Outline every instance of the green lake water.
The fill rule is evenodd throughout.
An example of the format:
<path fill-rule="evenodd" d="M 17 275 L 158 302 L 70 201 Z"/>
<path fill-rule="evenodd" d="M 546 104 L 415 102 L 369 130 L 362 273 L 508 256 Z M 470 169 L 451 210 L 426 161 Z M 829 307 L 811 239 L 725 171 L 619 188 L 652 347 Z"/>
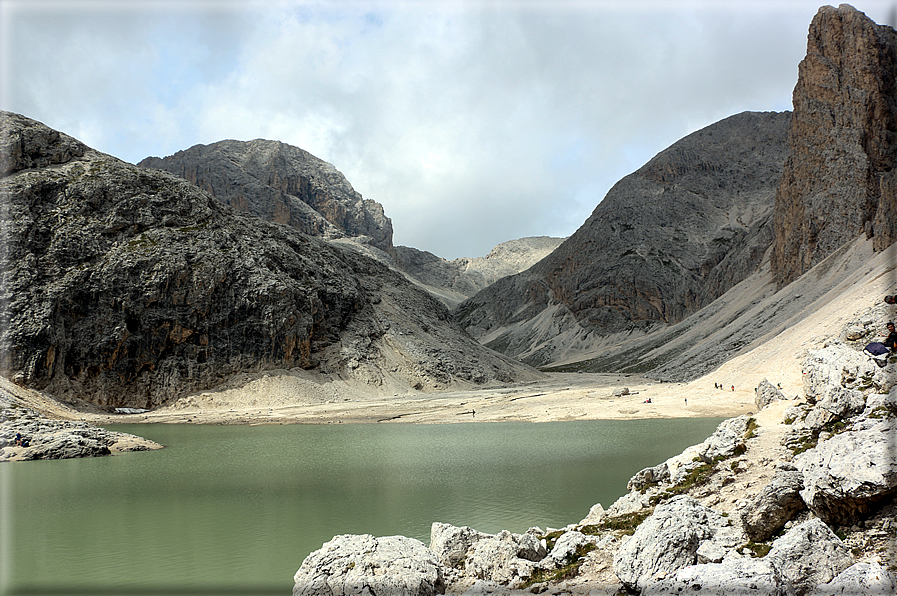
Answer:
<path fill-rule="evenodd" d="M 0 594 L 167 594 L 291 594 L 292 577 L 304 558 L 338 533 L 412 536 L 428 544 L 432 521 L 470 526 L 490 534 L 505 529 L 521 533 L 531 526 L 560 527 L 580 521 L 595 502 L 607 507 L 626 492 L 626 482 L 636 471 L 658 463 L 711 435 L 721 418 L 540 423 L 476 423 L 441 425 L 372 424 L 263 426 L 121 425 L 110 428 L 144 436 L 166 445 L 166 449 L 90 459 L 0 463 Z"/>

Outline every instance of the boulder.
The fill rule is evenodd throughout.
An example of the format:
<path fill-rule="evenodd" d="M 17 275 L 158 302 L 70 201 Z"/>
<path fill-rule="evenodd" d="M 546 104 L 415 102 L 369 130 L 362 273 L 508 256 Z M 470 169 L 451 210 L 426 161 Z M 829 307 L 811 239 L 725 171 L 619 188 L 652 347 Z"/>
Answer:
<path fill-rule="evenodd" d="M 823 398 L 817 402 L 817 407 L 823 409 L 840 418 L 845 418 L 860 413 L 864 409 L 866 397 L 860 390 L 838 387 L 824 393 Z"/>
<path fill-rule="evenodd" d="M 774 542 L 771 549 L 765 558 L 792 587 L 797 596 L 802 596 L 815 588 L 820 584 L 828 582 L 854 563 L 848 548 L 844 544 L 824 522 L 817 518 L 813 518 L 794 527 L 786 534 Z"/>
<path fill-rule="evenodd" d="M 544 568 L 553 568 L 565 566 L 575 554 L 580 547 L 591 542 L 590 538 L 578 531 L 569 531 L 561 535 L 557 540 L 552 550 L 545 559 L 542 560 L 540 566 Z"/>
<path fill-rule="evenodd" d="M 503 530 L 497 534 L 478 541 L 469 549 L 465 564 L 465 575 L 505 585 L 514 585 L 522 579 L 531 575 L 537 566 L 537 562 L 542 560 L 547 554 L 545 547 L 534 534 L 516 534 Z"/>
<path fill-rule="evenodd" d="M 492 536 L 480 532 L 467 526 L 459 527 L 439 522 L 434 522 L 431 527 L 430 549 L 442 565 L 449 567 L 456 567 L 462 564 L 470 547 L 480 540 Z"/>
<path fill-rule="evenodd" d="M 861 325 L 854 324 L 848 326 L 845 330 L 845 339 L 849 341 L 856 341 L 862 338 L 866 335 L 867 331 L 865 327 Z"/>
<path fill-rule="evenodd" d="M 757 388 L 755 396 L 755 403 L 758 409 L 762 409 L 772 402 L 785 399 L 785 396 L 779 388 L 771 384 L 767 379 L 763 379 Z"/>
<path fill-rule="evenodd" d="M 891 596 L 897 592 L 897 583 L 894 576 L 877 561 L 867 561 L 855 564 L 843 571 L 829 582 L 818 586 L 811 592 L 809 596 Z"/>
<path fill-rule="evenodd" d="M 96 437 L 84 436 L 75 432 L 65 431 L 60 431 L 47 435 L 41 436 L 39 440 L 31 446 L 25 449 L 22 455 L 22 459 L 27 460 L 54 459 L 62 459 L 111 455 L 111 451 L 104 441 Z"/>
<path fill-rule="evenodd" d="M 703 542 L 714 539 L 717 534 L 723 536 L 727 543 L 731 543 L 733 535 L 723 529 L 728 527 L 728 521 L 718 513 L 700 504 L 691 497 L 680 495 L 657 507 L 652 515 L 645 520 L 619 549 L 614 557 L 613 568 L 616 575 L 627 589 L 639 591 L 680 569 L 697 563 L 697 553 Z"/>
<path fill-rule="evenodd" d="M 445 584 L 441 567 L 432 552 L 420 541 L 401 536 L 382 537 L 378 538 L 370 535 L 338 535 L 307 557 L 294 576 L 293 596 L 356 596 L 376 594 L 394 596 L 429 596 L 445 593 Z"/>
<path fill-rule="evenodd" d="M 803 484 L 802 474 L 790 464 L 784 464 L 777 467 L 772 480 L 760 492 L 755 494 L 739 512 L 745 532 L 752 541 L 759 542 L 765 541 L 781 528 L 798 512 L 806 508 L 800 494 Z"/>
<path fill-rule="evenodd" d="M 819 401 L 825 401 L 833 392 L 837 392 L 861 378 L 865 377 L 870 378 L 875 375 L 877 367 L 865 356 L 855 349 L 839 342 L 834 342 L 821 349 L 811 351 L 805 360 L 803 366 L 803 376 L 804 392 L 809 403 L 814 404 Z"/>
<path fill-rule="evenodd" d="M 669 595 L 676 596 L 683 594 L 699 594 L 703 596 L 792 596 L 790 587 L 769 562 L 763 559 L 747 558 L 737 558 L 718 563 L 704 564 L 689 566 L 677 571 L 669 577 L 651 585 L 648 593 L 657 596 Z"/>
<path fill-rule="evenodd" d="M 711 436 L 702 443 L 698 451 L 698 455 L 704 462 L 709 463 L 735 455 L 739 450 L 744 448 L 744 437 L 750 417 L 743 415 L 722 422 Z"/>
<path fill-rule="evenodd" d="M 643 469 L 631 478 L 627 484 L 627 489 L 631 491 L 636 490 L 641 490 L 648 486 L 669 480 L 670 476 L 669 468 L 665 462 L 656 466 Z"/>
<path fill-rule="evenodd" d="M 603 507 L 599 502 L 591 507 L 586 517 L 579 522 L 578 526 L 594 525 L 598 524 L 606 517 L 606 513 Z"/>
<path fill-rule="evenodd" d="M 897 439 L 897 421 L 893 418 L 872 419 L 857 429 L 841 433 L 819 443 L 815 448 L 798 455 L 794 462 L 803 475 L 804 487 L 800 494 L 811 511 L 828 523 L 851 524 L 867 515 L 877 501 L 897 492 L 897 454 L 894 449 Z"/>

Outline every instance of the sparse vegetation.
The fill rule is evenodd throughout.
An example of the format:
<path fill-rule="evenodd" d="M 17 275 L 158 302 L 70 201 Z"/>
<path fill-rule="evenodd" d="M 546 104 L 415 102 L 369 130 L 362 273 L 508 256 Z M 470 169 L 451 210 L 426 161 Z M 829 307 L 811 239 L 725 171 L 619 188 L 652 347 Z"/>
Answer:
<path fill-rule="evenodd" d="M 756 436 L 755 432 L 759 427 L 759 425 L 754 417 L 748 418 L 746 430 L 743 435 L 744 439 L 747 440 L 752 438 Z"/>
<path fill-rule="evenodd" d="M 524 579 L 519 588 L 524 589 L 538 583 L 551 582 L 558 582 L 573 578 L 577 575 L 586 555 L 596 548 L 594 544 L 589 543 L 579 546 L 573 553 L 568 555 L 563 566 L 554 570 L 538 569 L 530 576 Z"/>
<path fill-rule="evenodd" d="M 748 542 L 744 547 L 751 551 L 751 556 L 754 558 L 760 558 L 764 557 L 768 554 L 771 549 L 771 544 L 761 543 Z"/>
<path fill-rule="evenodd" d="M 580 530 L 584 533 L 592 533 L 584 531 L 587 528 L 595 528 L 597 534 L 597 530 L 612 531 L 620 531 L 625 535 L 629 535 L 633 534 L 638 526 L 653 513 L 653 508 L 643 510 L 605 519 L 595 526 L 587 526 Z"/>

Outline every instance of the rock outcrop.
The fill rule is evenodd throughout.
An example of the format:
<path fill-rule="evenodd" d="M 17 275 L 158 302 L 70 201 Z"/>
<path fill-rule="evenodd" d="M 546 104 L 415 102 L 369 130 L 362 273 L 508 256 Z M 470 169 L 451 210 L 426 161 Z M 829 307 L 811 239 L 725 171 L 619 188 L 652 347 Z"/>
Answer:
<path fill-rule="evenodd" d="M 333 378 L 349 378 L 375 388 L 395 383 L 406 388 L 435 389 L 461 382 L 477 384 L 534 377 L 535 372 L 485 349 L 459 329 L 444 306 L 381 263 L 293 229 L 236 212 L 186 180 L 158 170 L 139 168 L 85 147 L 72 138 L 22 116 L 3 113 L 2 124 L 8 148 L 0 190 L 4 198 L 2 273 L 0 300 L 0 372 L 20 384 L 56 394 L 74 394 L 99 405 L 151 408 L 198 390 L 215 387 L 238 372 L 297 367 L 316 370 Z"/>
<path fill-rule="evenodd" d="M 56 420 L 47 418 L 30 409 L 13 405 L 9 407 L 0 407 L 0 462 L 16 460 L 20 461 L 50 459 L 63 459 L 104 456 L 119 452 L 134 451 L 144 451 L 163 447 L 152 441 L 126 433 L 121 433 L 90 425 L 84 422 Z"/>
<path fill-rule="evenodd" d="M 775 212 L 775 240 L 772 258 L 773 271 L 781 288 L 847 242 L 864 233 L 873 239 L 876 250 L 882 250 L 897 240 L 897 99 L 897 35 L 891 27 L 877 25 L 851 6 L 842 4 L 839 8 L 821 7 L 810 26 L 806 56 L 799 66 L 799 74 L 793 97 L 793 114 L 789 131 L 790 154 L 776 195 Z"/>
<path fill-rule="evenodd" d="M 521 274 L 501 280 L 459 306 L 457 313 L 470 333 L 488 345 L 533 364 L 549 363 L 562 348 L 561 343 L 571 343 L 590 334 L 602 335 L 675 323 L 706 305 L 757 269 L 772 239 L 771 218 L 774 194 L 787 153 L 786 134 L 790 113 L 744 113 L 726 119 L 686 137 L 616 184 L 580 229 L 549 256 Z"/>
<path fill-rule="evenodd" d="M 164 158 L 149 157 L 138 163 L 141 167 L 161 169 L 180 176 L 205 190 L 224 203 L 265 220 L 289 225 L 306 234 L 328 238 L 347 236 L 361 239 L 388 253 L 392 253 L 392 224 L 379 203 L 362 197 L 334 166 L 299 148 L 277 141 L 257 139 L 252 141 L 225 140 L 209 145 L 198 145 Z"/>

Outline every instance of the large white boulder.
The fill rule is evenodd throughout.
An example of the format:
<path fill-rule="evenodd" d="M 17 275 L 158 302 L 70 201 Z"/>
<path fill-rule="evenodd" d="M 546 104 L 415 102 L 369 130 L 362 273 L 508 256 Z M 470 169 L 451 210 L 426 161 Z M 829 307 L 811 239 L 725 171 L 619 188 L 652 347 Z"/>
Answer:
<path fill-rule="evenodd" d="M 849 550 L 827 525 L 819 519 L 813 518 L 792 528 L 788 533 L 774 541 L 771 549 L 765 558 L 792 587 L 798 596 L 802 596 L 815 588 L 820 584 L 828 582 L 854 563 Z"/>
<path fill-rule="evenodd" d="M 729 547 L 735 547 L 742 537 L 737 535 L 724 517 L 687 496 L 681 495 L 657 506 L 653 514 L 646 519 L 616 553 L 613 563 L 614 572 L 627 589 L 641 591 L 660 580 L 685 567 L 698 563 L 698 551 L 706 541 L 713 540 L 717 537 Z"/>
<path fill-rule="evenodd" d="M 705 596 L 793 596 L 790 586 L 770 563 L 764 559 L 748 558 L 727 559 L 721 563 L 713 563 L 689 566 L 675 572 L 670 576 L 652 585 L 643 593 L 655 596 L 680 596 L 684 594 L 698 594 Z"/>
<path fill-rule="evenodd" d="M 794 463 L 803 474 L 804 488 L 800 494 L 807 506 L 818 516 L 829 523 L 850 524 L 865 516 L 877 501 L 897 492 L 897 451 L 894 447 L 897 443 L 897 421 L 893 418 L 885 417 L 880 419 L 870 418 L 854 425 L 856 429 L 835 435 L 796 457 Z"/>
<path fill-rule="evenodd" d="M 492 536 L 466 526 L 459 527 L 439 522 L 434 522 L 431 527 L 430 549 L 441 564 L 450 567 L 457 567 L 462 565 L 469 549 L 478 541 Z"/>
<path fill-rule="evenodd" d="M 402 536 L 376 537 L 369 535 L 338 535 L 307 557 L 294 576 L 293 596 L 369 596 L 373 594 L 395 596 L 432 596 L 446 592 L 442 569 L 433 553 L 420 541 Z"/>
<path fill-rule="evenodd" d="M 867 561 L 853 565 L 842 572 L 829 582 L 818 586 L 811 592 L 809 596 L 892 596 L 897 593 L 897 583 L 894 576 L 877 561 Z"/>

